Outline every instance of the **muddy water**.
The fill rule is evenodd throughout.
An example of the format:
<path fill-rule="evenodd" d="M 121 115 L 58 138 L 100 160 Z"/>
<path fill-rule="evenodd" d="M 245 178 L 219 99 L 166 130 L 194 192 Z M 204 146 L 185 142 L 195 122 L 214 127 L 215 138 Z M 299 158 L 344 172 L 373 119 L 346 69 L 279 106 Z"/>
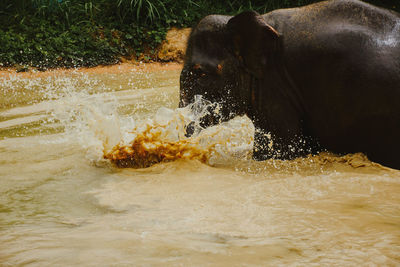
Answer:
<path fill-rule="evenodd" d="M 134 265 L 157 266 L 179 265 L 188 266 L 271 266 L 284 265 L 307 266 L 314 265 L 337 266 L 382 265 L 395 266 L 400 264 L 400 172 L 382 167 L 369 161 L 361 155 L 338 157 L 328 154 L 287 162 L 277 161 L 255 162 L 247 158 L 252 142 L 251 136 L 252 126 L 246 118 L 237 118 L 229 124 L 219 126 L 191 143 L 192 148 L 203 151 L 209 149 L 206 160 L 185 158 L 161 163 L 144 169 L 118 168 L 103 157 L 118 144 L 130 144 L 137 134 L 148 126 L 160 126 L 168 142 L 174 141 L 180 129 L 167 126 L 183 111 L 177 111 L 179 70 L 146 73 L 132 72 L 111 74 L 103 73 L 72 73 L 34 78 L 15 76 L 0 79 L 0 266 L 130 266 Z"/>

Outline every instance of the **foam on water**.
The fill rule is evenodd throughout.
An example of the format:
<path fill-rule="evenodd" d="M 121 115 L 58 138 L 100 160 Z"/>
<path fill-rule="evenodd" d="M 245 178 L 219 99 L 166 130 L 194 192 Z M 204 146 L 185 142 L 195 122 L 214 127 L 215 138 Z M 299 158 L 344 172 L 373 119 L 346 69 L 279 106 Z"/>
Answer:
<path fill-rule="evenodd" d="M 210 111 L 210 107 L 217 107 L 219 106 L 204 100 L 199 96 L 194 103 L 184 108 L 179 108 L 174 110 L 163 107 L 159 108 L 153 117 L 134 122 L 134 128 L 129 131 L 121 131 L 122 139 L 119 143 L 110 150 L 105 148 L 104 153 L 104 157 L 112 162 L 119 167 L 132 167 L 137 168 L 148 167 L 156 163 L 172 161 L 178 159 L 195 159 L 211 165 L 226 164 L 233 158 L 240 159 L 247 159 L 251 154 L 253 143 L 254 128 L 251 121 L 246 117 L 237 117 L 227 122 L 205 129 L 200 126 L 200 119 Z M 186 126 L 190 124 L 194 125 L 194 133 L 188 138 L 186 134 Z"/>
<path fill-rule="evenodd" d="M 183 108 L 172 109 L 164 107 L 159 108 L 155 113 L 145 117 L 135 119 L 131 116 L 122 115 L 118 113 L 118 109 L 121 105 L 116 97 L 110 92 L 91 94 L 86 90 L 74 90 L 70 87 L 49 97 L 56 102 L 51 113 L 52 119 L 60 122 L 65 127 L 66 137 L 75 138 L 86 151 L 86 157 L 96 164 L 102 163 L 105 159 L 120 167 L 130 167 L 137 168 L 148 167 L 156 163 L 172 161 L 178 159 L 195 159 L 211 165 L 225 164 L 230 162 L 232 158 L 239 159 L 246 159 L 251 155 L 253 144 L 254 127 L 251 121 L 246 117 L 237 117 L 227 122 L 205 129 L 200 126 L 200 119 L 211 111 L 218 111 L 218 105 L 204 100 L 200 95 L 193 104 Z M 186 137 L 186 127 L 190 122 L 195 131 L 191 137 Z"/>

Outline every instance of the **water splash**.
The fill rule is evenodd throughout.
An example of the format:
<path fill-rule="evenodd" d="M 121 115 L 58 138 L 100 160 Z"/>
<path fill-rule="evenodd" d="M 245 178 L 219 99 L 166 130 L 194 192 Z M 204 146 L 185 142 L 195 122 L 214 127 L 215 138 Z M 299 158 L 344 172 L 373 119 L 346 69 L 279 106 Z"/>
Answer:
<path fill-rule="evenodd" d="M 205 129 L 199 124 L 202 118 L 212 112 L 218 112 L 220 105 L 204 100 L 201 96 L 197 96 L 195 102 L 184 108 L 171 109 L 164 106 L 160 108 L 154 113 L 146 112 L 144 116 L 140 109 L 146 109 L 146 103 L 155 100 L 155 96 L 148 99 L 149 90 L 117 91 L 107 90 L 102 88 L 97 93 L 92 84 L 86 84 L 80 85 L 63 83 L 64 86 L 43 89 L 44 97 L 52 104 L 46 106 L 49 123 L 62 125 L 64 129 L 63 135 L 67 142 L 72 141 L 79 144 L 84 151 L 87 159 L 96 165 L 101 165 L 105 162 L 110 162 L 119 167 L 128 167 L 139 168 L 148 167 L 156 163 L 172 161 L 178 159 L 195 159 L 211 165 L 229 164 L 233 159 L 246 159 L 250 157 L 253 145 L 254 126 L 248 117 L 237 117 L 230 121 Z M 186 130 L 187 125 L 191 125 L 193 134 L 188 138 Z M 128 105 L 133 111 L 127 114 L 121 114 L 121 110 L 125 110 Z M 126 94 L 133 95 L 132 101 L 126 102 Z M 154 94 L 160 94 L 155 90 L 150 90 Z"/>
<path fill-rule="evenodd" d="M 245 159 L 250 157 L 253 145 L 254 127 L 251 122 L 247 117 L 237 117 L 227 122 L 205 129 L 200 126 L 200 120 L 210 112 L 214 112 L 218 109 L 218 105 L 205 100 L 198 96 L 194 102 L 186 107 L 174 110 L 165 108 L 160 108 L 153 118 L 141 122 L 128 134 L 131 134 L 131 140 L 127 142 L 128 138 L 122 141 L 109 152 L 105 152 L 104 157 L 112 162 L 119 167 L 128 167 L 139 168 L 148 167 L 156 163 L 173 161 L 179 159 L 195 159 L 211 165 L 217 165 L 226 163 L 232 160 L 232 158 L 241 159 Z M 190 124 L 194 127 L 193 133 L 189 138 L 186 134 L 186 126 Z"/>
<path fill-rule="evenodd" d="M 77 91 L 70 88 L 61 93 L 58 93 L 56 103 L 51 113 L 52 119 L 64 125 L 65 137 L 69 139 L 75 139 L 86 152 L 86 158 L 95 163 L 99 163 L 104 152 L 111 149 L 121 139 L 122 133 L 121 118 L 117 111 L 119 106 L 117 98 L 110 93 L 101 93 L 91 94 L 86 90 L 81 90 Z"/>

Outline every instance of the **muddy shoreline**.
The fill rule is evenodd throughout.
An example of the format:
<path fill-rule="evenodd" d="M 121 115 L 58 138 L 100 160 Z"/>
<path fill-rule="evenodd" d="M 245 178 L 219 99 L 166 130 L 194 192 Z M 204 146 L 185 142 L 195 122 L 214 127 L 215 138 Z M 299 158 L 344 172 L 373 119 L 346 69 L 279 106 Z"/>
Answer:
<path fill-rule="evenodd" d="M 73 73 L 101 74 L 103 73 L 114 74 L 128 72 L 151 72 L 167 70 L 178 70 L 182 69 L 183 65 L 182 63 L 174 62 L 163 63 L 157 62 L 145 63 L 133 61 L 125 62 L 113 65 L 91 67 L 89 68 L 84 67 L 78 68 L 61 68 L 51 69 L 44 71 L 31 70 L 26 72 L 17 72 L 15 68 L 0 68 L 0 78 L 5 78 L 9 77 L 14 76 L 21 78 L 34 78 L 63 75 Z"/>

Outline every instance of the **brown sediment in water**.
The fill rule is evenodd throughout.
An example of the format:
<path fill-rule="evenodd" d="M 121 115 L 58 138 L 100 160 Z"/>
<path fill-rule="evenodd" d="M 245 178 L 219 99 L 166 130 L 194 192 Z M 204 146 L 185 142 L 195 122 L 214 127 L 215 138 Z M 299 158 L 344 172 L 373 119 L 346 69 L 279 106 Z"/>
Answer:
<path fill-rule="evenodd" d="M 39 78 L 53 76 L 60 76 L 74 73 L 97 74 L 114 74 L 130 72 L 152 72 L 168 70 L 178 70 L 182 69 L 182 64 L 174 62 L 162 63 L 158 62 L 146 63 L 142 63 L 134 61 L 128 61 L 113 65 L 92 67 L 90 68 L 73 68 L 67 69 L 65 68 L 51 69 L 44 71 L 39 71 L 33 70 L 25 72 L 16 72 L 16 68 L 0 68 L 0 78 L 7 78 L 11 76 L 21 78 Z"/>
<path fill-rule="evenodd" d="M 104 154 L 104 158 L 110 160 L 115 165 L 120 168 L 144 168 L 149 167 L 157 163 L 174 161 L 180 159 L 198 160 L 204 163 L 206 163 L 209 157 L 210 152 L 210 148 L 206 150 L 200 148 L 196 146 L 197 143 L 188 139 L 176 141 L 166 141 L 161 138 L 161 131 L 157 131 L 157 127 L 153 126 L 147 126 L 147 129 L 139 134 L 129 145 L 117 145 L 109 152 Z"/>
<path fill-rule="evenodd" d="M 210 143 L 205 147 L 201 147 L 199 140 L 195 139 L 183 139 L 176 141 L 167 141 L 162 134 L 167 128 L 159 125 L 147 125 L 145 131 L 132 130 L 139 135 L 127 145 L 117 145 L 109 152 L 105 152 L 103 157 L 119 168 L 146 168 L 158 163 L 170 162 L 181 159 L 192 160 L 197 160 L 203 163 L 209 164 L 209 160 L 215 152 L 216 144 L 220 144 L 220 142 Z M 323 152 L 318 155 L 310 155 L 304 158 L 299 158 L 292 160 L 280 160 L 272 159 L 260 162 L 252 161 L 255 173 L 260 167 L 276 170 L 292 172 L 300 172 L 305 173 L 310 171 L 314 173 L 318 168 L 325 169 L 334 169 L 338 171 L 348 171 L 349 169 L 363 169 L 368 173 L 375 171 L 390 171 L 391 169 L 370 161 L 367 156 L 361 153 L 349 154 L 341 156 L 326 152 Z M 249 165 L 242 161 L 236 168 L 241 169 L 241 163 L 247 172 L 252 172 L 251 167 L 249 170 Z"/>

